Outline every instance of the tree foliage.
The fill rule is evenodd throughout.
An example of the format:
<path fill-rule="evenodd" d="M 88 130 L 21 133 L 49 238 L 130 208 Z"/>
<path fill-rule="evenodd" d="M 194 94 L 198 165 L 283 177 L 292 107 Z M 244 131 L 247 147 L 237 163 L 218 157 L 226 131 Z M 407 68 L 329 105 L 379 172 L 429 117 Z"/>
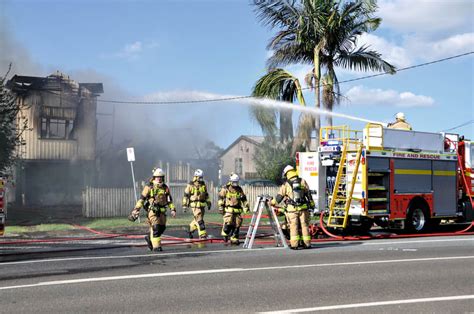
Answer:
<path fill-rule="evenodd" d="M 0 78 L 0 174 L 5 172 L 9 166 L 11 166 L 15 159 L 15 149 L 17 146 L 22 144 L 21 139 L 21 131 L 26 129 L 26 124 L 19 126 L 16 125 L 16 119 L 20 108 L 16 101 L 16 97 L 6 86 L 8 71 L 5 76 Z"/>
<path fill-rule="evenodd" d="M 295 160 L 294 156 L 291 152 L 292 148 L 292 143 L 282 144 L 277 142 L 275 138 L 266 136 L 264 141 L 257 149 L 255 154 L 256 170 L 260 177 L 271 180 L 275 182 L 281 182 L 282 178 L 282 171 L 287 164 L 295 165 Z"/>
<path fill-rule="evenodd" d="M 395 74 L 395 67 L 382 59 L 381 54 L 366 46 L 358 47 L 357 41 L 361 34 L 376 30 L 381 23 L 381 19 L 374 16 L 377 9 L 377 0 L 284 0 L 266 1 L 254 0 L 253 4 L 259 20 L 265 25 L 276 31 L 266 47 L 273 52 L 267 61 L 269 69 L 267 74 L 259 80 L 254 88 L 254 95 L 267 97 L 272 99 L 293 102 L 295 98 L 293 93 L 292 97 L 281 99 L 288 84 L 283 84 L 277 80 L 268 80 L 269 76 L 274 78 L 276 71 L 280 73 L 287 72 L 279 67 L 298 64 L 305 64 L 313 66 L 311 72 L 307 74 L 305 80 L 307 84 L 315 93 L 315 107 L 320 109 L 321 103 L 329 112 L 340 102 L 341 96 L 338 79 L 335 71 L 336 67 L 359 71 L 380 71 Z M 319 114 L 312 116 L 307 114 L 300 116 L 297 134 L 293 141 L 293 155 L 295 147 L 304 146 L 308 151 L 310 143 L 309 139 L 314 130 L 317 136 L 321 125 Z M 264 109 L 252 109 L 252 113 L 261 126 L 265 134 L 278 134 L 277 112 Z M 332 127 L 332 116 L 326 116 L 326 123 Z M 271 147 L 268 154 L 272 154 Z M 262 85 L 262 80 L 267 83 Z"/>

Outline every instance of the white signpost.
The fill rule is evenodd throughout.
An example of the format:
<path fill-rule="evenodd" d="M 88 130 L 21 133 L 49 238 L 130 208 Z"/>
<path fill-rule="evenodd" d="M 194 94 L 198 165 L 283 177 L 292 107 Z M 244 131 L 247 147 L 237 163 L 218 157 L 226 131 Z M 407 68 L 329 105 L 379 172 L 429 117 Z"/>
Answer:
<path fill-rule="evenodd" d="M 127 149 L 127 158 L 130 163 L 131 167 L 132 176 L 134 192 L 135 203 L 137 202 L 137 198 L 136 183 L 134 175 L 133 163 L 135 160 L 134 148 L 132 147 L 128 148 Z M 139 221 L 140 223 L 140 220 Z"/>

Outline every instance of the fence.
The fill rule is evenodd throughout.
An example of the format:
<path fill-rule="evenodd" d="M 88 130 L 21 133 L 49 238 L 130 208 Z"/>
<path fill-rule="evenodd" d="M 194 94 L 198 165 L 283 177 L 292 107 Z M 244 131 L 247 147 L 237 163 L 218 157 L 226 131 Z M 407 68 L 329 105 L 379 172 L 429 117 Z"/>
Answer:
<path fill-rule="evenodd" d="M 135 204 L 132 188 L 101 188 L 87 187 L 83 192 L 82 198 L 83 202 L 82 211 L 84 217 L 125 217 L 128 215 Z M 278 187 L 263 187 L 243 186 L 243 190 L 247 196 L 251 208 L 259 195 L 266 194 L 274 196 L 278 193 Z M 178 213 L 182 213 L 182 198 L 186 184 L 177 183 L 170 183 L 169 186 L 173 200 Z M 212 183 L 207 185 L 212 205 L 212 211 L 216 211 L 217 205 L 219 187 L 214 187 Z"/>
<path fill-rule="evenodd" d="M 189 182 L 191 179 L 195 169 L 191 167 L 190 163 L 187 163 L 180 161 L 176 163 L 164 162 L 160 160 L 157 164 L 158 167 L 163 169 L 166 174 L 165 178 L 171 182 Z"/>

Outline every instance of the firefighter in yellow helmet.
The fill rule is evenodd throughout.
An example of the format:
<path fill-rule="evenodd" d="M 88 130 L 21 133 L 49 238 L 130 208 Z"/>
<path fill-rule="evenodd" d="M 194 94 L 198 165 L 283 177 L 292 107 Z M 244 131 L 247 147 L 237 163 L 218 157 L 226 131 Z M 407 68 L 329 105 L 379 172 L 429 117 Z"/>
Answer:
<path fill-rule="evenodd" d="M 184 192 L 184 196 L 182 202 L 184 209 L 191 208 L 194 217 L 192 222 L 190 223 L 189 232 L 189 238 L 193 238 L 193 231 L 198 230 L 199 237 L 202 239 L 207 239 L 207 234 L 205 228 L 205 224 L 203 219 L 205 212 L 206 207 L 210 210 L 211 206 L 211 202 L 209 196 L 206 185 L 203 179 L 203 172 L 201 169 L 197 169 L 194 173 L 193 179 L 186 187 Z"/>
<path fill-rule="evenodd" d="M 150 233 L 144 237 L 150 250 L 155 252 L 162 251 L 161 244 L 161 236 L 166 228 L 166 212 L 168 208 L 171 210 L 171 216 L 176 217 L 176 210 L 168 187 L 164 182 L 164 171 L 159 168 L 153 169 L 153 176 L 148 185 L 145 186 L 138 201 L 128 217 L 129 221 L 134 221 L 139 217 L 139 212 L 142 207 L 147 211 L 148 223 L 150 226 Z"/>
<path fill-rule="evenodd" d="M 229 181 L 226 185 L 222 187 L 218 195 L 219 200 L 218 201 L 219 212 L 223 215 L 223 227 L 221 233 L 226 243 L 229 239 L 229 237 L 232 244 L 239 244 L 239 234 L 242 223 L 241 212 L 247 213 L 249 209 L 247 198 L 241 187 L 239 185 L 239 175 L 232 173 L 230 176 Z"/>
<path fill-rule="evenodd" d="M 310 218 L 309 209 L 314 207 L 314 202 L 311 196 L 307 182 L 303 179 L 299 178 L 296 171 L 292 166 L 288 165 L 283 169 L 283 177 L 287 180 L 281 187 L 276 197 L 271 202 L 272 205 L 276 205 L 283 202 L 286 206 L 286 216 L 290 226 L 290 244 L 292 249 L 298 249 L 298 247 L 307 248 L 311 248 L 311 236 L 309 230 L 309 222 Z"/>
<path fill-rule="evenodd" d="M 402 112 L 400 112 L 395 115 L 396 121 L 387 125 L 388 128 L 406 130 L 412 130 L 412 128 L 410 124 L 406 122 L 405 114 Z"/>

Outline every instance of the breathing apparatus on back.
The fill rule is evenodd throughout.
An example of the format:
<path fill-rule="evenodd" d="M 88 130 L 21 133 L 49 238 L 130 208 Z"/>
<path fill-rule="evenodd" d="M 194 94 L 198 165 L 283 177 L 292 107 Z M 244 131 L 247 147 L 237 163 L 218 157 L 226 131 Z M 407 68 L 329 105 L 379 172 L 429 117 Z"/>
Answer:
<path fill-rule="evenodd" d="M 293 193 L 293 197 L 291 201 L 295 205 L 302 205 L 304 202 L 304 192 L 302 187 L 301 180 L 298 176 L 296 170 L 291 166 L 289 165 L 284 168 L 283 172 L 283 176 L 287 181 L 291 187 Z"/>

